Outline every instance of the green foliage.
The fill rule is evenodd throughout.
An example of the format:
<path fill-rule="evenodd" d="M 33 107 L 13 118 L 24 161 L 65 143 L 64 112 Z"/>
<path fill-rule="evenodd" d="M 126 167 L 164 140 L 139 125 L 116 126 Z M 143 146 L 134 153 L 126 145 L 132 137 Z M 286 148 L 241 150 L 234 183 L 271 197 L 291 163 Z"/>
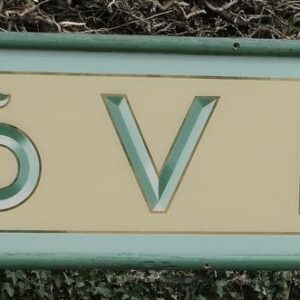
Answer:
<path fill-rule="evenodd" d="M 211 270 L 194 272 L 190 271 L 114 271 L 88 270 L 69 270 L 59 271 L 37 270 L 26 271 L 18 270 L 6 270 L 0 272 L 0 300 L 17 299 L 115 299 L 125 300 L 154 299 L 160 300 L 167 299 L 173 300 L 188 299 L 204 300 L 213 299 L 281 299 L 300 299 L 300 272 L 269 272 L 261 271 L 257 272 L 229 271 L 219 272 Z"/>

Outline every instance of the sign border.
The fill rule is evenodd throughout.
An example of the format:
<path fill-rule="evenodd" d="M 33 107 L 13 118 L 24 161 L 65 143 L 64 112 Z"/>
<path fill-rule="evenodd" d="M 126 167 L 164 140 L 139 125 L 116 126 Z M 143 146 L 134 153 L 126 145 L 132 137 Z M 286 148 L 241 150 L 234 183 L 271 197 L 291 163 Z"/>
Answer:
<path fill-rule="evenodd" d="M 75 51 L 118 52 L 136 52 L 157 53 L 180 54 L 213 55 L 233 55 L 237 56 L 244 55 L 259 56 L 296 57 L 300 57 L 300 42 L 296 40 L 247 39 L 231 38 L 212 38 L 196 37 L 156 36 L 134 35 L 96 35 L 77 33 L 28 33 L 4 32 L 0 34 L 0 49 L 39 50 L 60 50 Z"/>
<path fill-rule="evenodd" d="M 155 268 L 166 269 L 249 269 L 253 270 L 258 269 L 283 270 L 300 268 L 300 236 L 256 235 L 229 235 L 165 234 L 79 234 L 61 233 L 0 233 L 0 262 L 1 268 L 113 268 L 119 269 L 130 268 L 151 269 Z"/>

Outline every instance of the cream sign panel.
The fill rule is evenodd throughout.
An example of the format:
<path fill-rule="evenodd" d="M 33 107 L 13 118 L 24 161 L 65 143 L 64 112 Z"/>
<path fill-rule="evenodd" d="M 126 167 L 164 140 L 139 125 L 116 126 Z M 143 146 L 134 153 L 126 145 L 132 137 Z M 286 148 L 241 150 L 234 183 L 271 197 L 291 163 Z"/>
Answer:
<path fill-rule="evenodd" d="M 245 233 L 270 234 L 300 233 L 299 196 L 300 132 L 300 86 L 298 80 L 270 79 L 230 79 L 191 77 L 124 76 L 2 73 L 0 77 L 0 152 L 1 173 L 0 182 L 0 231 L 106 232 L 143 233 Z"/>

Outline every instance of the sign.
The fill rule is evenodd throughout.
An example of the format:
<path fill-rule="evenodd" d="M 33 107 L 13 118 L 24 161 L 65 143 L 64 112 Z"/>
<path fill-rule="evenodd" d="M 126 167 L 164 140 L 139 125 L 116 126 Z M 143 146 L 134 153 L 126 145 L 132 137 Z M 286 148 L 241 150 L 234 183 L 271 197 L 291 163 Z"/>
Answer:
<path fill-rule="evenodd" d="M 300 173 L 300 47 L 298 41 L 257 41 L 187 38 L 18 34 L 3 34 L 0 38 L 0 259 L 1 267 L 64 267 L 193 268 L 298 268 L 300 264 L 300 204 L 299 195 Z"/>

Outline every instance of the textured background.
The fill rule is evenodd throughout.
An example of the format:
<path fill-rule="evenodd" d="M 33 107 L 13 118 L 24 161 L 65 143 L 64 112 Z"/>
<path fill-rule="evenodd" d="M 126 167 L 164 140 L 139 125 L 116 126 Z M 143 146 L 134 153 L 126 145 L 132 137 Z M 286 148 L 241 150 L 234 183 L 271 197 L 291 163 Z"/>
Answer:
<path fill-rule="evenodd" d="M 83 1 L 76 0 L 0 0 L 0 30 L 8 31 L 73 32 L 96 33 L 104 34 L 108 33 L 131 34 L 152 34 L 185 36 L 238 37 L 263 38 L 291 38 L 296 39 L 300 37 L 300 1 L 296 0 L 234 0 L 230 1 L 212 0 L 179 1 L 171 0 L 166 1 L 160 0 L 90 0 Z"/>

